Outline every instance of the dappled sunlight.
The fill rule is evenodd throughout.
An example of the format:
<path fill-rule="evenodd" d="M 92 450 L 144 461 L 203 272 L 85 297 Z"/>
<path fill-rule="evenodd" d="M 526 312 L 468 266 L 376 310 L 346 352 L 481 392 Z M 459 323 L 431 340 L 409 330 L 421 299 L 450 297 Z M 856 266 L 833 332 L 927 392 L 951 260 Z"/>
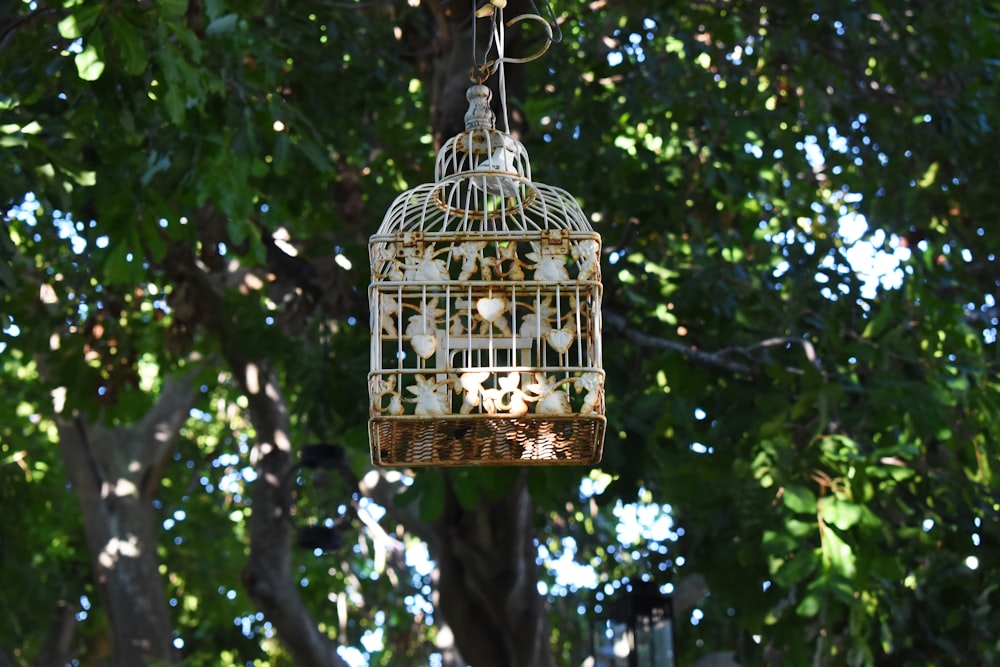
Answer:
<path fill-rule="evenodd" d="M 169 424 L 159 424 L 155 430 L 153 436 L 154 440 L 160 443 L 166 443 L 174 436 L 173 430 Z"/>
<path fill-rule="evenodd" d="M 247 363 L 245 370 L 245 385 L 248 393 L 255 395 L 260 393 L 260 386 L 259 369 L 257 365 L 253 363 Z"/>
<path fill-rule="evenodd" d="M 846 214 L 839 221 L 839 233 L 847 248 L 841 251 L 843 259 L 862 280 L 861 297 L 868 299 L 874 299 L 879 288 L 886 290 L 900 289 L 905 275 L 902 265 L 909 261 L 912 254 L 908 248 L 902 245 L 899 237 L 893 236 L 889 239 L 883 230 L 877 229 L 869 235 L 868 224 L 864 217 L 858 214 Z M 835 263 L 831 255 L 824 259 L 823 266 L 835 267 Z"/>
<path fill-rule="evenodd" d="M 287 452 L 291 452 L 291 443 L 285 431 L 281 430 L 276 430 L 274 434 L 277 447 L 280 451 Z"/>
<path fill-rule="evenodd" d="M 265 387 L 265 393 L 267 397 L 274 401 L 280 401 L 281 397 L 278 387 L 274 383 L 269 381 Z"/>
<path fill-rule="evenodd" d="M 62 386 L 56 388 L 51 391 L 51 395 L 53 408 L 55 414 L 60 414 L 63 412 L 65 405 L 67 392 L 66 387 Z"/>
<path fill-rule="evenodd" d="M 139 498 L 139 490 L 136 484 L 130 480 L 123 477 L 113 481 L 104 481 L 101 488 L 101 498 L 117 497 L 120 498 L 130 497 Z"/>
<path fill-rule="evenodd" d="M 140 551 L 138 538 L 134 535 L 129 535 L 125 541 L 116 537 L 112 537 L 98 555 L 98 561 L 105 569 L 113 569 L 121 558 L 136 558 L 140 556 Z"/>
<path fill-rule="evenodd" d="M 243 272 L 242 281 L 240 288 L 241 293 L 247 294 L 251 291 L 257 291 L 262 289 L 265 285 L 263 280 L 252 272 L 246 271 Z M 240 266 L 238 260 L 233 260 L 230 264 L 230 272 L 235 272 L 239 270 Z"/>

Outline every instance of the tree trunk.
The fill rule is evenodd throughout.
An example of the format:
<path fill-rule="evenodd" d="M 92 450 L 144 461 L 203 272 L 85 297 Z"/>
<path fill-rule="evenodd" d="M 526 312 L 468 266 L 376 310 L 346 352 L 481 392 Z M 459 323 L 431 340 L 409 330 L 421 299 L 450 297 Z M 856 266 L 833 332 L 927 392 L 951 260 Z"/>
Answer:
<path fill-rule="evenodd" d="M 157 550 L 157 518 L 152 502 L 164 468 L 172 453 L 174 439 L 195 400 L 189 377 L 167 382 L 155 406 L 143 418 L 131 426 L 106 427 L 101 424 L 88 425 L 81 416 L 59 422 L 60 448 L 67 475 L 82 509 L 85 530 L 97 591 L 110 623 L 113 664 L 123 667 L 134 667 L 153 663 L 176 664 L 180 660 L 173 646 L 172 625 Z"/>
<path fill-rule="evenodd" d="M 439 566 L 439 608 L 454 633 L 456 646 L 465 660 L 474 667 L 547 667 L 551 666 L 550 628 L 544 600 L 538 593 L 537 547 L 534 542 L 534 509 L 526 484 L 526 474 L 522 472 L 503 498 L 495 501 L 482 500 L 476 509 L 463 508 L 448 483 L 444 514 L 435 527 L 438 536 L 436 553 L 432 552 Z"/>
<path fill-rule="evenodd" d="M 251 489 L 252 512 L 249 518 L 250 553 L 243 575 L 244 586 L 252 600 L 274 626 L 298 667 L 347 667 L 347 663 L 336 653 L 336 643 L 320 629 L 302 600 L 293 573 L 291 558 L 293 524 L 289 515 L 291 497 L 289 473 L 294 463 L 288 432 L 288 414 L 275 376 L 266 365 L 242 360 L 238 353 L 230 351 L 228 355 L 233 372 L 239 379 L 248 399 L 250 416 L 256 433 L 256 441 L 251 454 L 257 477 Z"/>
<path fill-rule="evenodd" d="M 448 628 L 445 638 L 438 637 L 445 667 L 548 667 L 552 665 L 548 611 L 544 600 L 537 592 L 538 570 L 534 537 L 534 509 L 526 484 L 526 473 L 522 472 L 504 496 L 497 500 L 482 499 L 475 509 L 461 507 L 446 476 L 445 510 L 431 527 L 408 508 L 397 504 L 393 498 L 405 488 L 398 482 L 389 482 L 384 475 L 368 474 L 360 481 L 359 490 L 384 508 L 391 519 L 427 543 L 430 555 L 437 565 L 434 577 L 435 606 L 440 615 L 438 628 Z"/>

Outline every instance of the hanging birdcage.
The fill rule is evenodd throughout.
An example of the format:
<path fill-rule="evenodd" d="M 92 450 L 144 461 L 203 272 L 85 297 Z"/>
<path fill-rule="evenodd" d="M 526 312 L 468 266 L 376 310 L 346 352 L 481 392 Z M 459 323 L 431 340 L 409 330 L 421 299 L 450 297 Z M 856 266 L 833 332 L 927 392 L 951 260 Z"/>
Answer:
<path fill-rule="evenodd" d="M 397 196 L 369 244 L 372 280 L 369 291 L 371 312 L 370 437 L 373 464 L 385 466 L 593 464 L 601 460 L 605 426 L 601 334 L 601 242 L 573 197 L 563 190 L 532 181 L 527 150 L 513 135 L 495 129 L 488 87 L 474 84 L 467 93 L 466 130 L 446 142 L 437 155 L 434 180 Z"/>

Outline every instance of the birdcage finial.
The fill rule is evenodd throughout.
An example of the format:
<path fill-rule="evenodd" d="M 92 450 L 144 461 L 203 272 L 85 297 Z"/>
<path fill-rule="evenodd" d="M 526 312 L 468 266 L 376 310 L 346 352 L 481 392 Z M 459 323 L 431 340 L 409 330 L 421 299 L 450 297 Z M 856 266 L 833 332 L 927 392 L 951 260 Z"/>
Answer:
<path fill-rule="evenodd" d="M 471 131 L 477 129 L 495 129 L 495 115 L 490 106 L 492 91 L 485 85 L 478 84 L 472 86 L 467 90 L 466 97 L 470 104 L 464 118 L 466 131 Z"/>

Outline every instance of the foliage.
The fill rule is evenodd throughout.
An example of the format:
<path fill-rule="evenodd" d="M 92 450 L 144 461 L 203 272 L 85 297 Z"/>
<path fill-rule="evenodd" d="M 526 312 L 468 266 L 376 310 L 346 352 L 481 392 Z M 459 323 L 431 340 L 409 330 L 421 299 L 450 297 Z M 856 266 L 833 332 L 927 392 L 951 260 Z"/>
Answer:
<path fill-rule="evenodd" d="M 790 664 L 995 664 L 1000 658 L 997 571 L 1000 566 L 1000 384 L 997 353 L 998 207 L 990 176 L 998 169 L 998 10 L 992 3 L 961 0 L 944 10 L 903 1 L 791 3 L 558 3 L 563 41 L 523 69 L 527 143 L 538 179 L 573 191 L 604 237 L 608 437 L 600 470 L 537 470 L 529 474 L 543 565 L 572 560 L 595 571 L 589 584 L 566 585 L 552 570 L 541 574 L 552 614 L 556 664 L 580 664 L 589 645 L 589 619 L 563 622 L 601 604 L 627 580 L 646 578 L 676 588 L 700 574 L 711 591 L 677 621 L 682 659 L 730 649 L 744 665 L 780 658 Z M 155 2 L 17 3 L 0 20 L 0 206 L 5 213 L 0 241 L 0 402 L 0 504 L 4 508 L 0 647 L 27 664 L 42 652 L 53 608 L 67 604 L 79 612 L 73 657 L 98 654 L 103 627 L 78 510 L 65 482 L 54 423 L 77 415 L 124 427 L 153 406 L 163 379 L 200 362 L 200 398 L 176 445 L 155 502 L 173 621 L 185 664 L 292 664 L 238 576 L 249 548 L 249 489 L 257 480 L 247 399 L 228 362 L 234 352 L 267 360 L 279 376 L 294 443 L 341 442 L 357 475 L 366 471 L 367 237 L 397 191 L 430 178 L 434 71 L 446 38 L 435 19 L 450 3 L 250 2 L 160 0 Z M 446 484 L 465 507 L 502 496 L 514 472 L 430 471 L 393 480 L 406 490 L 383 509 L 340 488 L 347 523 L 340 553 L 295 556 L 300 591 L 321 631 L 368 655 L 372 664 L 424 664 L 443 641 L 433 573 L 412 558 L 422 546 L 407 520 L 442 521 Z M 671 512 L 658 531 L 625 536 L 621 517 L 635 507 L 649 519 Z M 219 302 L 206 300 L 200 280 L 207 275 Z"/>

